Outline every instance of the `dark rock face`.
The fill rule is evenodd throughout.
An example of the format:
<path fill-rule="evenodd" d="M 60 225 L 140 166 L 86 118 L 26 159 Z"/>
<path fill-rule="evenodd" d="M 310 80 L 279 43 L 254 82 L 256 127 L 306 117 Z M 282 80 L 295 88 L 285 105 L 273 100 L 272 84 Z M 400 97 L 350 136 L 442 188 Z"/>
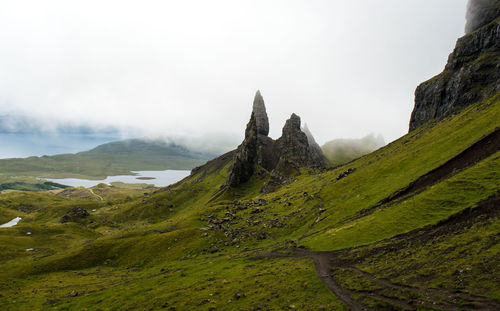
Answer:
<path fill-rule="evenodd" d="M 253 113 L 256 121 L 258 134 L 262 135 L 267 136 L 269 132 L 269 123 L 263 98 L 259 90 L 257 92 L 254 99 L 253 106 Z"/>
<path fill-rule="evenodd" d="M 293 114 L 289 120 L 287 120 L 282 132 L 282 137 L 275 141 L 267 136 L 269 129 L 268 120 L 263 100 L 260 92 L 257 92 L 254 102 L 253 112 L 250 121 L 247 126 L 244 140 L 234 153 L 233 164 L 230 169 L 225 185 L 230 186 L 237 186 L 249 180 L 256 172 L 258 166 L 271 173 L 269 182 L 265 185 L 266 191 L 272 191 L 278 187 L 293 180 L 292 175 L 298 172 L 298 168 L 305 167 L 324 167 L 325 163 L 325 159 L 318 146 L 317 150 L 310 145 L 308 137 L 301 129 L 301 120 L 297 115 Z M 311 136 L 312 142 L 315 139 Z"/>
<path fill-rule="evenodd" d="M 238 146 L 230 172 L 227 178 L 226 184 L 230 186 L 235 186 L 248 181 L 255 171 L 255 165 L 257 162 L 258 134 L 256 120 L 254 115 L 252 112 L 251 118 L 246 128 L 244 140 L 240 146 Z"/>
<path fill-rule="evenodd" d="M 321 163 L 322 166 L 326 165 L 326 157 L 325 157 L 321 148 L 317 142 L 315 140 L 306 123 L 302 128 L 302 131 L 306 134 L 308 141 L 310 149 L 310 151 L 312 154 L 313 160 L 317 163 Z"/>
<path fill-rule="evenodd" d="M 466 17 L 467 21 L 465 28 L 465 32 L 468 33 L 474 31 L 483 26 L 489 23 L 500 16 L 500 0 L 469 0 Z"/>
<path fill-rule="evenodd" d="M 409 130 L 411 131 L 432 120 L 438 120 L 453 114 L 470 105 L 490 97 L 500 90 L 500 19 L 485 25 L 459 39 L 453 52 L 449 57 L 444 72 L 417 87 L 415 94 L 415 106 L 411 116 Z M 480 1 L 471 1 L 470 6 L 479 5 Z"/>
<path fill-rule="evenodd" d="M 280 152 L 280 162 L 283 158 L 297 167 L 312 167 L 318 164 L 314 159 L 314 153 L 310 147 L 308 137 L 301 129 L 301 119 L 296 114 L 292 114 L 285 124 L 282 131 L 282 136 L 277 141 L 278 148 Z"/>

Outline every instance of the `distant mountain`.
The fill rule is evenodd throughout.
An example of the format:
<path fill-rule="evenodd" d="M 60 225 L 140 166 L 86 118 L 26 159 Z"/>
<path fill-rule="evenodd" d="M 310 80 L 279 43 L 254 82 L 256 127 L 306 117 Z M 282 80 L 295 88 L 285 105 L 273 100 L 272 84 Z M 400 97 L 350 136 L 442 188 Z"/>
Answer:
<path fill-rule="evenodd" d="M 217 156 L 209 153 L 194 151 L 178 145 L 157 140 L 131 139 L 101 145 L 91 150 L 74 154 L 62 154 L 49 156 L 9 159 L 0 159 L 0 181 L 5 182 L 7 177 L 11 175 L 20 176 L 49 177 L 68 177 L 101 178 L 111 175 L 130 174 L 130 171 L 143 170 L 164 170 L 168 169 L 189 170 Z"/>
<path fill-rule="evenodd" d="M 333 166 L 343 164 L 379 149 L 385 145 L 385 141 L 381 135 L 377 136 L 370 134 L 363 138 L 359 139 L 337 139 L 327 142 L 321 147 L 324 154 Z"/>
<path fill-rule="evenodd" d="M 119 136 L 120 130 L 112 126 L 108 126 L 96 128 L 89 125 L 77 125 L 65 122 L 56 123 L 44 121 L 40 119 L 27 116 L 7 114 L 0 115 L 0 133 L 24 133 L 22 134 L 45 133 L 77 134 L 88 135 L 92 134 L 107 135 L 112 135 Z"/>

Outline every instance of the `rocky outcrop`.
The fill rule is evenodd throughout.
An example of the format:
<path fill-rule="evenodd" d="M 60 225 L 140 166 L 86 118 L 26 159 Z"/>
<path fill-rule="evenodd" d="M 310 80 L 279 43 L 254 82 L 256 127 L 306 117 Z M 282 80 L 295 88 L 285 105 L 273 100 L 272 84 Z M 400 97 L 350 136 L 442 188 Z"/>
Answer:
<path fill-rule="evenodd" d="M 66 213 L 66 214 L 61 217 L 60 222 L 60 223 L 64 223 L 72 221 L 77 221 L 78 219 L 82 219 L 87 217 L 91 215 L 87 211 L 84 207 L 75 207 L 71 209 Z"/>
<path fill-rule="evenodd" d="M 432 120 L 438 120 L 455 113 L 472 104 L 492 96 L 500 90 L 500 22 L 498 6 L 492 4 L 500 1 L 476 1 L 472 0 L 469 5 L 469 18 L 467 29 L 474 31 L 459 39 L 453 52 L 449 57 L 444 72 L 417 87 L 415 94 L 415 106 L 411 116 L 409 130 L 411 131 Z"/>
<path fill-rule="evenodd" d="M 267 136 L 269 132 L 269 123 L 267 115 L 264 101 L 260 91 L 257 91 L 254 99 L 253 106 L 253 113 L 256 121 L 258 134 L 262 135 Z"/>
<path fill-rule="evenodd" d="M 500 0 L 469 0 L 466 17 L 467 21 L 465 28 L 466 33 L 472 32 L 489 23 L 500 16 Z"/>
<path fill-rule="evenodd" d="M 287 120 L 282 132 L 282 136 L 276 141 L 267 136 L 269 129 L 269 124 L 263 99 L 259 91 L 255 97 L 251 118 L 247 126 L 244 140 L 234 153 L 233 164 L 230 169 L 225 185 L 230 186 L 237 186 L 249 180 L 256 172 L 258 167 L 270 172 L 270 183 L 273 184 L 265 189 L 274 189 L 278 186 L 290 181 L 292 172 L 297 173 L 299 168 L 307 167 L 314 168 L 312 167 L 321 168 L 325 166 L 325 159 L 319 148 L 317 149 L 308 142 L 314 140 L 309 131 L 310 139 L 301 129 L 301 118 L 294 114 Z"/>
<path fill-rule="evenodd" d="M 324 165 L 326 165 L 327 160 L 321 148 L 317 142 L 315 140 L 306 123 L 304 126 L 302 127 L 302 131 L 306 134 L 312 156 L 315 162 L 320 163 Z"/>
<path fill-rule="evenodd" d="M 245 134 L 245 138 L 241 145 L 238 146 L 231 169 L 227 178 L 226 184 L 230 186 L 236 186 L 249 180 L 254 173 L 255 169 L 255 164 L 257 163 L 258 135 L 257 125 L 254 113 L 252 113 L 251 118 L 246 128 Z"/>
<path fill-rule="evenodd" d="M 322 164 L 316 162 L 314 154 L 309 144 L 309 141 L 306 135 L 301 129 L 301 119 L 297 115 L 293 114 L 286 122 L 282 130 L 282 136 L 277 141 L 278 148 L 280 153 L 280 161 L 285 159 L 296 167 L 311 167 Z"/>

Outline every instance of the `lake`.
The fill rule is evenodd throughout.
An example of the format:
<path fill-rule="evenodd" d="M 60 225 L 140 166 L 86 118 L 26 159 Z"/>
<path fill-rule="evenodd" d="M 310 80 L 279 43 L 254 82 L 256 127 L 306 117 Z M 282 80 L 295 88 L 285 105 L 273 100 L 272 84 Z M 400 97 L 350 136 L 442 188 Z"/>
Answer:
<path fill-rule="evenodd" d="M 23 218 L 19 217 L 17 217 L 8 222 L 4 224 L 0 225 L 0 228 L 9 228 L 14 226 L 18 224 L 17 223 Z"/>
<path fill-rule="evenodd" d="M 89 188 L 97 185 L 100 183 L 104 183 L 109 185 L 114 182 L 119 182 L 136 184 L 139 183 L 151 184 L 157 187 L 164 187 L 177 182 L 190 175 L 190 170 L 167 170 L 163 171 L 132 171 L 135 175 L 125 175 L 109 176 L 102 180 L 92 180 L 72 178 L 55 179 L 47 178 L 42 179 L 73 187 L 84 187 Z"/>
<path fill-rule="evenodd" d="M 122 138 L 113 135 L 87 134 L 60 134 L 40 133 L 36 134 L 28 133 L 0 133 L 0 158 L 22 158 L 32 156 L 54 155 L 64 153 L 75 153 L 92 149 L 101 144 L 119 140 Z"/>

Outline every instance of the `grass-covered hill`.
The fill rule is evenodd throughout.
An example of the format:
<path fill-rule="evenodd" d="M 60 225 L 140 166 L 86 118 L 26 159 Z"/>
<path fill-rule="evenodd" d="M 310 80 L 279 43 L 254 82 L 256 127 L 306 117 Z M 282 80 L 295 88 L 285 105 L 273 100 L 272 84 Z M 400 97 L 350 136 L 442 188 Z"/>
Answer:
<path fill-rule="evenodd" d="M 0 159 L 0 186 L 8 186 L 16 182 L 15 187 L 9 189 L 23 189 L 29 187 L 40 190 L 46 190 L 41 182 L 37 181 L 34 177 L 47 177 L 56 178 L 69 177 L 93 179 L 101 179 L 111 175 L 129 174 L 133 170 L 164 170 L 168 169 L 189 170 L 215 157 L 213 154 L 193 151 L 181 146 L 157 140 L 131 139 L 101 145 L 91 150 L 74 154 L 64 154 L 49 156 L 8 159 Z"/>
<path fill-rule="evenodd" d="M 0 224 L 19 216 L 23 218 L 16 227 L 0 229 L 0 306 L 5 310 L 285 310 L 500 310 L 500 207 L 500 93 L 439 122 L 431 122 L 378 150 L 338 168 L 320 172 L 303 168 L 293 182 L 267 195 L 258 191 L 270 175 L 263 169 L 249 181 L 235 188 L 222 187 L 233 158 L 229 155 L 223 156 L 194 171 L 192 175 L 175 185 L 157 190 L 128 190 L 103 185 L 90 189 L 68 189 L 58 194 L 11 191 L 0 195 Z"/>
<path fill-rule="evenodd" d="M 376 136 L 371 134 L 359 139 L 337 139 L 326 142 L 321 148 L 323 153 L 328 160 L 330 165 L 335 166 L 346 163 L 353 160 L 370 153 L 385 145 L 385 142 L 382 136 Z"/>

